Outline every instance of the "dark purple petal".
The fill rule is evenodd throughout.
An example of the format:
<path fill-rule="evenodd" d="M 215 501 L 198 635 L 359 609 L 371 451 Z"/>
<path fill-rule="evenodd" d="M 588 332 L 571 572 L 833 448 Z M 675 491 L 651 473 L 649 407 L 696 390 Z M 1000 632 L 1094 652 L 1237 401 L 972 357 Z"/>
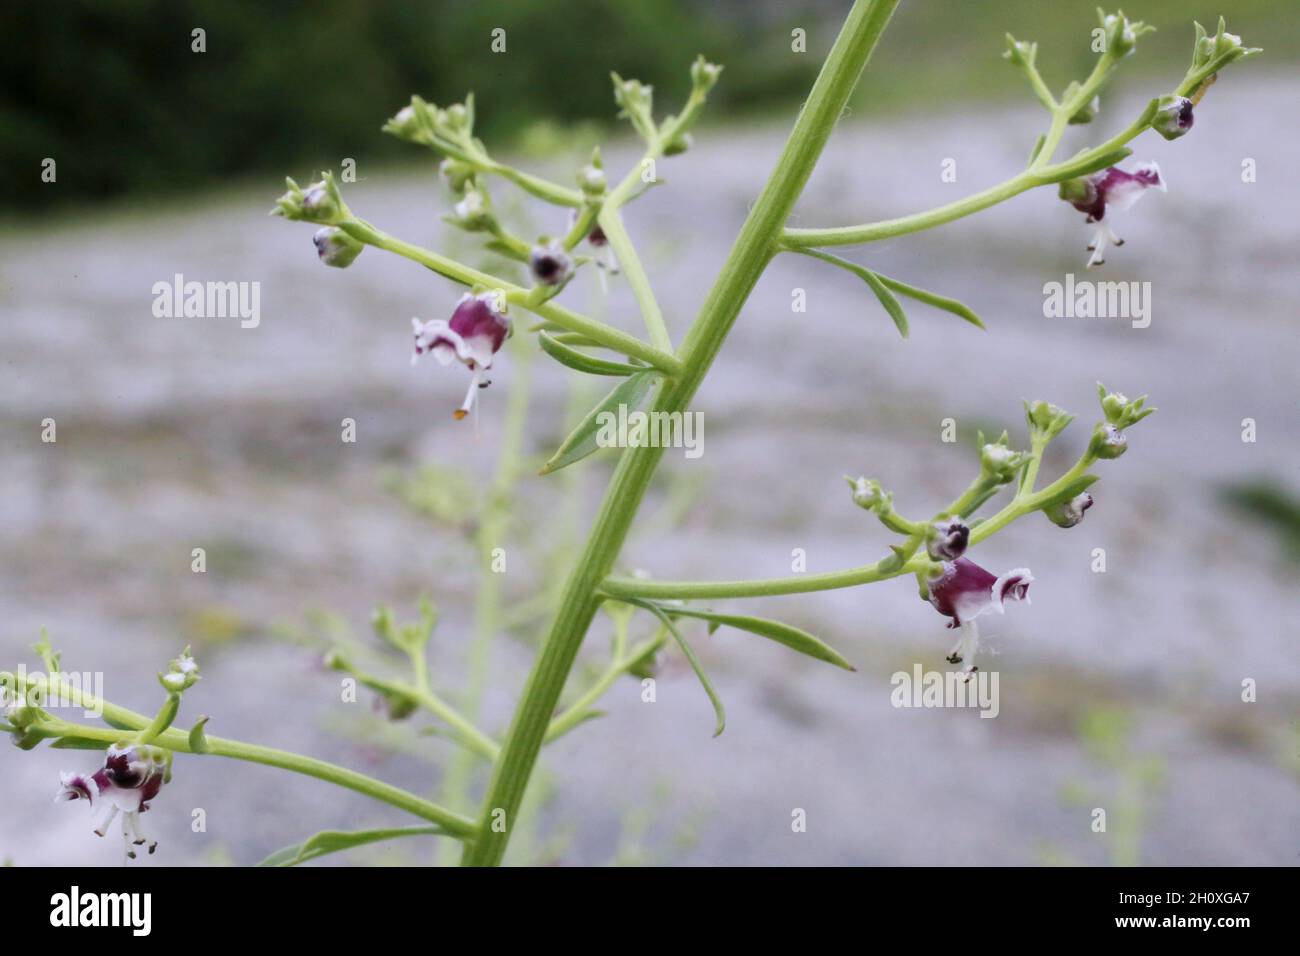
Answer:
<path fill-rule="evenodd" d="M 966 617 L 973 616 L 967 608 L 977 608 L 982 602 L 985 606 L 991 601 L 993 584 L 999 579 L 969 559 L 960 558 L 953 562 L 945 563 L 943 573 L 940 578 L 929 583 L 929 600 L 940 613 L 953 618 L 959 622 L 963 620 L 962 612 L 966 610 Z"/>
<path fill-rule="evenodd" d="M 509 325 L 504 317 L 490 307 L 484 296 L 468 296 L 462 300 L 455 310 L 449 324 L 451 329 L 467 340 L 478 337 L 488 338 L 491 342 L 493 354 L 500 349 L 509 331 Z"/>
<path fill-rule="evenodd" d="M 1075 209 L 1085 214 L 1088 222 L 1098 222 L 1105 216 L 1105 200 L 1102 192 L 1097 183 L 1098 177 L 1095 176 L 1086 181 L 1088 188 L 1087 197 L 1082 200 L 1070 203 Z"/>
<path fill-rule="evenodd" d="M 56 795 L 56 801 L 70 801 L 80 799 L 84 799 L 93 804 L 94 799 L 101 790 L 93 778 L 88 778 L 80 774 L 66 773 L 61 775 L 59 791 Z"/>
<path fill-rule="evenodd" d="M 1022 568 L 1009 572 L 1001 578 L 996 581 L 996 592 L 994 599 L 1000 607 L 1006 600 L 1027 600 L 1027 594 L 1029 586 L 1033 579 L 1028 570 Z"/>

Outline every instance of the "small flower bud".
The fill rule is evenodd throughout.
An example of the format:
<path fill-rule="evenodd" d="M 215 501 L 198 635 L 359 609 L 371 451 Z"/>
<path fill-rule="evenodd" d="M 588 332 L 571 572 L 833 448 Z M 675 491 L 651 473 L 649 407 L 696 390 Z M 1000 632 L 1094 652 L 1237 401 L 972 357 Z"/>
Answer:
<path fill-rule="evenodd" d="M 1093 498 L 1089 493 L 1083 492 L 1071 499 L 1047 506 L 1043 510 L 1044 514 L 1056 525 L 1063 528 L 1073 527 L 1083 520 L 1084 512 L 1093 505 Z"/>
<path fill-rule="evenodd" d="M 865 477 L 859 477 L 855 479 L 845 476 L 852 490 L 852 499 L 855 504 L 866 510 L 872 510 L 885 503 L 887 499 L 878 481 L 866 479 Z"/>
<path fill-rule="evenodd" d="M 933 523 L 927 531 L 926 546 L 927 552 L 931 559 L 938 562 L 954 561 L 965 553 L 969 542 L 970 528 L 958 519 L 948 519 Z"/>
<path fill-rule="evenodd" d="M 457 132 L 467 129 L 470 117 L 465 104 L 451 104 L 440 114 L 440 118 L 450 131 Z"/>
<path fill-rule="evenodd" d="M 327 226 L 321 228 L 314 234 L 313 239 L 320 260 L 328 266 L 339 268 L 344 268 L 351 264 L 360 254 L 365 245 L 337 227 Z"/>
<path fill-rule="evenodd" d="M 534 246 L 530 256 L 530 266 L 534 280 L 540 284 L 551 286 L 561 285 L 569 280 L 575 271 L 573 261 L 559 241 L 553 241 L 547 244 Z"/>
<path fill-rule="evenodd" d="M 1161 98 L 1151 127 L 1167 140 L 1177 139 L 1189 132 L 1193 124 L 1193 101 L 1189 98 L 1170 95 Z"/>
<path fill-rule="evenodd" d="M 341 204 L 337 198 L 337 189 L 331 180 L 313 183 L 303 192 L 302 207 L 306 218 L 321 220 L 333 219 L 338 216 Z"/>
<path fill-rule="evenodd" d="M 981 450 L 981 469 L 984 478 L 1002 484 L 1012 481 L 1017 475 L 1027 458 L 1025 453 L 1012 450 L 1008 445 L 1008 437 L 1005 431 L 996 443 L 984 443 L 980 434 Z"/>
<path fill-rule="evenodd" d="M 402 139 L 410 141 L 420 141 L 423 128 L 414 105 L 406 105 L 384 124 L 383 131 Z"/>
<path fill-rule="evenodd" d="M 1101 16 L 1101 24 L 1105 32 L 1106 44 L 1106 51 L 1116 59 L 1129 55 L 1135 51 L 1138 37 L 1151 30 L 1142 23 L 1129 21 L 1123 13 L 1105 14 Z"/>
<path fill-rule="evenodd" d="M 1102 409 L 1107 423 L 1122 429 L 1130 427 L 1156 411 L 1154 407 L 1144 407 L 1147 396 L 1143 395 L 1131 402 L 1123 393 L 1107 392 L 1104 385 L 1098 382 L 1098 392 Z"/>
<path fill-rule="evenodd" d="M 1243 47 L 1240 36 L 1226 32 L 1226 25 L 1221 17 L 1216 35 L 1207 37 L 1202 30 L 1198 30 L 1198 37 L 1194 54 L 1194 65 L 1201 66 L 1216 62 L 1222 65 L 1257 51 Z"/>
<path fill-rule="evenodd" d="M 1040 400 L 1033 403 L 1025 402 L 1026 416 L 1030 431 L 1045 441 L 1050 441 L 1071 423 L 1074 416 L 1051 403 Z"/>
<path fill-rule="evenodd" d="M 699 55 L 690 68 L 690 75 L 694 89 L 701 94 L 706 94 L 717 82 L 723 69 L 721 65 L 711 63 L 706 60 L 703 55 Z"/>
<path fill-rule="evenodd" d="M 674 137 L 664 145 L 664 156 L 670 156 L 679 155 L 687 151 L 693 144 L 693 138 L 689 132 L 685 133 L 681 133 Z"/>
<path fill-rule="evenodd" d="M 311 184 L 304 190 L 291 178 L 285 179 L 289 190 L 276 200 L 276 208 L 271 211 L 272 215 L 279 215 L 292 220 L 303 220 L 327 224 L 334 224 L 348 217 L 350 213 L 331 174 L 327 172 L 322 174 L 322 180 Z"/>
<path fill-rule="evenodd" d="M 607 177 L 602 169 L 592 164 L 588 164 L 579 170 L 576 178 L 579 186 L 583 193 L 588 196 L 601 196 L 607 189 Z"/>
<path fill-rule="evenodd" d="M 490 230 L 496 222 L 486 195 L 476 189 L 469 189 L 454 207 L 454 218 L 447 220 L 468 231 L 483 231 Z"/>
<path fill-rule="evenodd" d="M 173 693 L 179 693 L 194 685 L 200 678 L 198 664 L 190 654 L 190 650 L 187 646 L 179 657 L 170 661 L 168 673 L 160 675 L 160 681 L 165 689 Z"/>
<path fill-rule="evenodd" d="M 615 74 L 615 97 L 617 105 L 629 112 L 643 112 L 648 113 L 652 110 L 653 96 L 653 86 L 644 84 L 635 79 L 623 80 Z"/>
<path fill-rule="evenodd" d="M 467 163 L 447 157 L 440 165 L 440 173 L 452 191 L 457 194 L 464 193 L 468 185 L 472 183 L 476 168 Z"/>
<path fill-rule="evenodd" d="M 1127 439 L 1123 432 L 1113 424 L 1107 423 L 1099 423 L 1094 431 L 1089 448 L 1089 453 L 1094 457 L 1100 459 L 1115 459 L 1121 456 L 1127 449 Z"/>
<path fill-rule="evenodd" d="M 1006 36 L 1008 48 L 1002 55 L 1002 57 L 1021 69 L 1031 68 L 1035 65 L 1037 44 L 1033 42 L 1023 41 L 1017 41 L 1009 32 Z"/>

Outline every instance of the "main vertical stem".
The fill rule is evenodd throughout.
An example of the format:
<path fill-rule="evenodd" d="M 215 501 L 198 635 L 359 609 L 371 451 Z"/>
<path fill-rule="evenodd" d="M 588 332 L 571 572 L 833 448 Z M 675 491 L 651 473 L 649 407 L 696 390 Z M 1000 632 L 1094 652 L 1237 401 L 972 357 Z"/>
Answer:
<path fill-rule="evenodd" d="M 721 272 L 680 349 L 684 372 L 660 386 L 653 411 L 683 413 L 703 380 L 742 307 L 771 258 L 779 236 L 898 0 L 856 0 L 795 124 L 775 168 L 743 226 Z M 582 554 L 568 580 L 557 616 L 526 684 L 482 807 L 479 837 L 465 848 L 463 865 L 497 865 L 501 861 L 543 739 L 581 643 L 598 608 L 597 590 L 616 560 L 662 454 L 662 448 L 638 447 L 624 450 Z"/>

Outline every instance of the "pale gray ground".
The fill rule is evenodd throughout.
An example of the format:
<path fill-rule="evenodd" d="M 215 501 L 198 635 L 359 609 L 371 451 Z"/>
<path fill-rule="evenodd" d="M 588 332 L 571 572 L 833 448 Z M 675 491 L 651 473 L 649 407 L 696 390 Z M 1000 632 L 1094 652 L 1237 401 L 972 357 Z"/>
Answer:
<path fill-rule="evenodd" d="M 1115 837 L 1090 833 L 1088 809 L 1115 806 L 1116 780 L 1085 757 L 1075 726 L 1089 704 L 1120 703 L 1138 722 L 1135 753 L 1163 758 L 1167 777 L 1142 826 L 1142 859 L 1156 864 L 1295 864 L 1299 837 L 1295 572 L 1274 539 L 1223 510 L 1218 484 L 1260 474 L 1300 489 L 1295 293 L 1298 209 L 1289 135 L 1257 106 L 1288 101 L 1295 86 L 1255 79 L 1216 86 L 1186 140 L 1140 139 L 1134 159 L 1158 158 L 1170 184 L 1116 223 L 1126 240 L 1096 277 L 1152 281 L 1154 320 L 1144 331 L 1119 320 L 1044 319 L 1042 283 L 1084 270 L 1083 219 L 1044 189 L 946 229 L 846 253 L 890 275 L 966 300 L 989 321 L 987 334 L 917 304 L 906 344 L 859 281 L 808 259 L 780 258 L 761 282 L 696 404 L 706 421 L 704 458 L 666 457 L 665 473 L 705 472 L 708 480 L 678 533 L 636 538 L 627 560 L 663 578 L 786 575 L 797 547 L 813 572 L 874 561 L 888 541 L 882 528 L 850 504 L 841 474 L 867 472 L 894 489 L 905 514 L 936 509 L 970 480 L 974 428 L 1022 430 L 1021 398 L 1045 397 L 1080 414 L 1044 473 L 1068 465 L 1096 414 L 1095 379 L 1132 394 L 1148 391 L 1161 412 L 1132 431 L 1129 455 L 1104 466 L 1088 521 L 1069 533 L 1028 518 L 977 551 L 976 559 L 997 572 L 1023 563 L 1036 573 L 1032 602 L 988 623 L 1001 676 L 1002 715 L 892 709 L 888 674 L 916 662 L 942 670 L 951 635 L 908 581 L 746 605 L 816 629 L 862 667 L 850 676 L 733 632 L 697 639 L 730 710 L 727 733 L 714 741 L 708 703 L 678 660 L 664 672 L 653 707 L 625 680 L 606 700 L 609 717 L 577 730 L 546 759 L 558 788 L 547 819 L 581 827 L 563 861 L 606 862 L 632 809 L 654 807 L 649 843 L 661 860 L 692 863 L 1030 863 L 1059 858 L 1105 863 Z M 0 356 L 3 660 L 13 662 L 47 625 L 71 669 L 104 669 L 110 698 L 141 710 L 156 706 L 154 671 L 182 645 L 234 620 L 240 641 L 198 647 L 205 673 L 184 714 L 212 714 L 211 730 L 324 755 L 425 792 L 437 781 L 428 765 L 342 740 L 336 723 L 368 709 L 338 704 L 337 678 L 267 634 L 272 623 L 300 622 L 306 608 L 329 607 L 363 627 L 370 606 L 432 590 L 445 614 L 434 654 L 443 686 L 454 688 L 473 595 L 469 553 L 460 539 L 413 517 L 382 484 L 390 469 L 428 460 L 486 477 L 512 371 L 503 360 L 475 431 L 448 416 L 466 384 L 462 369 L 408 368 L 410 315 L 447 315 L 456 292 L 415 265 L 370 250 L 346 273 L 321 268 L 310 245 L 311 226 L 266 219 L 276 182 L 149 211 L 88 217 L 0 238 Z M 856 114 L 839 129 L 796 217 L 806 226 L 896 215 L 945 202 L 1007 176 L 1023 162 L 1038 119 L 1026 111 L 882 125 Z M 145 822 L 163 842 L 158 862 L 252 861 L 317 829 L 393 824 L 397 813 L 312 780 L 215 759 L 185 759 Z M 661 167 L 667 180 L 629 213 L 674 333 L 680 339 L 784 137 L 784 123 L 747 131 L 705 131 L 696 150 Z M 0 852 L 19 864 L 121 862 L 120 842 L 93 838 L 84 805 L 51 805 L 59 768 L 89 768 L 91 754 L 44 750 L 2 754 Z M 430 171 L 362 171 L 347 197 L 358 213 L 411 240 L 446 245 Z M 262 327 L 242 331 L 235 320 L 154 319 L 150 287 L 172 276 L 262 282 Z M 503 727 L 530 651 L 503 640 L 488 726 Z M 553 448 L 563 397 L 561 370 L 548 363 L 541 377 L 532 450 Z M 529 507 L 554 506 L 551 478 L 526 481 Z M 628 292 L 616 280 L 611 314 L 637 330 Z M 591 507 L 609 462 L 594 462 L 584 485 Z M 522 576 L 556 573 L 521 553 L 510 569 Z M 940 419 L 958 419 L 962 443 L 939 442 Z M 1062 792 L 1081 784 L 1102 796 L 1075 807 Z M 190 573 L 190 549 L 208 548 L 210 572 Z M 339 420 L 357 418 L 359 443 L 340 444 Z M 39 422 L 57 419 L 58 444 L 40 444 Z M 207 834 L 189 832 L 193 807 L 207 809 Z M 792 288 L 807 289 L 808 313 L 791 314 Z M 1258 443 L 1240 441 L 1242 418 L 1257 419 Z M 1241 183 L 1242 158 L 1257 160 L 1259 182 Z M 791 809 L 807 810 L 808 833 L 791 833 Z M 944 157 L 958 160 L 958 182 L 939 181 Z M 1258 681 L 1259 702 L 1239 701 L 1246 677 Z M 1106 548 L 1108 573 L 1089 570 L 1095 547 Z M 1138 109 L 1133 99 L 1108 109 L 1112 123 Z M 616 171 L 633 157 L 626 142 L 609 157 Z"/>

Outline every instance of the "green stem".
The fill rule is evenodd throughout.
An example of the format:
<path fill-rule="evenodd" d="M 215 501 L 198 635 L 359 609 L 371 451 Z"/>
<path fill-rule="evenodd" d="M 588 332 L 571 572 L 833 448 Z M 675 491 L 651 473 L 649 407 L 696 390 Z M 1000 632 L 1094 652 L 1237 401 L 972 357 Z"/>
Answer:
<path fill-rule="evenodd" d="M 582 315 L 552 302 L 535 304 L 528 301 L 529 290 L 392 236 L 360 219 L 352 218 L 340 223 L 339 227 L 359 241 L 395 253 L 425 266 L 435 272 L 463 285 L 503 290 L 511 302 L 516 302 L 529 311 L 568 330 L 580 333 L 617 352 L 641 359 L 670 375 L 679 374 L 682 365 L 677 357 L 610 326 Z"/>
<path fill-rule="evenodd" d="M 524 438 L 531 395 L 534 349 L 517 348 L 514 380 L 511 385 L 496 468 L 488 490 L 486 506 L 480 516 L 475 541 L 479 564 L 478 587 L 475 600 L 474 627 L 469 649 L 469 660 L 463 706 L 470 720 L 479 720 L 491 672 L 493 644 L 502 624 L 502 575 L 492 571 L 492 550 L 504 544 L 504 534 L 510 518 L 511 495 L 520 472 Z M 468 792 L 477 762 L 475 752 L 462 749 L 453 754 L 442 784 L 441 797 L 444 803 L 456 807 L 469 800 Z M 442 862 L 449 865 L 453 860 L 440 855 Z"/>
<path fill-rule="evenodd" d="M 169 693 L 164 704 L 148 726 L 139 732 L 135 738 L 137 744 L 149 744 L 170 727 L 178 712 L 180 703 L 180 693 Z"/>
<path fill-rule="evenodd" d="M 672 343 L 660 308 L 647 275 L 623 223 L 621 214 L 617 205 L 611 202 L 606 204 L 599 216 L 598 221 L 632 290 L 643 316 L 652 344 L 665 351 L 672 350 Z"/>
<path fill-rule="evenodd" d="M 924 553 L 913 555 L 909 553 L 906 563 L 895 567 L 892 556 L 873 564 L 820 574 L 806 574 L 770 579 L 707 582 L 661 581 L 609 576 L 600 589 L 606 597 L 619 600 L 640 599 L 660 600 L 671 599 L 694 600 L 780 596 L 852 587 L 881 581 L 922 570 L 929 561 Z M 1020 517 L 1037 511 L 1085 474 L 1094 461 L 1086 452 L 1071 469 L 1040 491 L 1015 498 L 1000 511 L 971 528 L 969 543 L 973 547 Z M 964 514 L 963 506 L 978 497 L 986 486 L 977 481 L 948 509 L 948 513 Z"/>
<path fill-rule="evenodd" d="M 473 840 L 478 833 L 475 822 L 420 797 L 355 771 L 313 758 L 277 749 L 214 736 L 205 736 L 204 755 L 216 755 L 280 768 L 330 782 L 386 803 L 443 827 L 448 834 L 462 840 Z M 151 721 L 146 716 L 96 698 L 61 680 L 61 691 L 73 704 L 102 714 L 105 720 L 133 729 L 145 729 Z M 124 732 L 109 728 L 86 727 L 56 720 L 52 725 L 64 734 L 112 743 L 123 741 Z M 152 741 L 156 745 L 175 752 L 194 753 L 187 733 L 169 728 Z M 12 684 L 14 676 L 6 673 L 5 678 Z"/>
<path fill-rule="evenodd" d="M 1061 112 L 1054 114 L 1052 127 L 1034 162 L 1029 168 L 1001 183 L 943 206 L 907 216 L 858 225 L 824 228 L 787 228 L 780 241 L 784 247 L 799 251 L 813 247 L 862 244 L 925 230 L 968 216 L 1010 199 L 1033 188 L 1058 182 L 1069 168 L 1080 166 L 1120 148 L 1150 127 L 1149 111 L 1128 127 L 1105 142 L 1070 159 L 1051 165 L 1044 165 L 1052 155 L 1068 120 Z"/>
<path fill-rule="evenodd" d="M 482 161 L 475 162 L 480 169 L 500 176 L 510 181 L 531 194 L 553 204 L 566 207 L 580 207 L 584 201 L 583 194 L 578 190 L 560 186 L 547 180 L 490 159 L 485 165 Z"/>
<path fill-rule="evenodd" d="M 778 238 L 879 37 L 899 0 L 857 0 L 796 122 L 775 169 L 748 216 L 726 262 L 680 350 L 684 366 L 678 378 L 665 380 L 655 397 L 654 411 L 683 412 L 705 377 L 748 296 L 773 255 Z M 599 589 L 620 551 L 664 449 L 638 446 L 623 452 L 585 547 L 568 580 L 559 612 L 526 684 L 482 806 L 480 838 L 467 847 L 461 862 L 468 865 L 497 865 L 502 859 L 534 766 L 572 665 L 601 599 Z M 505 828 L 493 828 L 493 821 L 504 818 Z"/>

